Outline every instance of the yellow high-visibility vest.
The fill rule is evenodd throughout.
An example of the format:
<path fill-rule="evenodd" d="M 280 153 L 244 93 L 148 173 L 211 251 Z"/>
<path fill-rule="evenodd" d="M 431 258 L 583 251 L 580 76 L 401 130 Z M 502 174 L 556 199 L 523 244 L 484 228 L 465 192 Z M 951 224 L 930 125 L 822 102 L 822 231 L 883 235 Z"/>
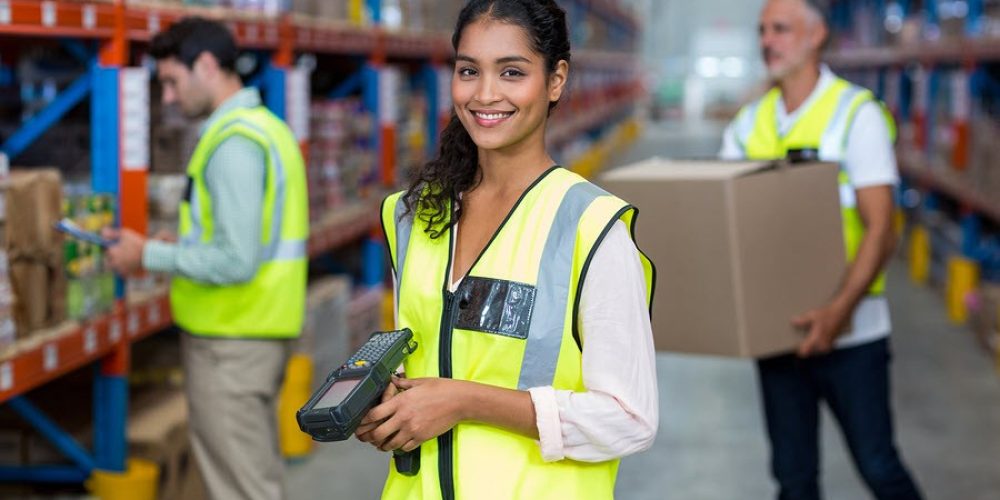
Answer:
<path fill-rule="evenodd" d="M 172 311 L 176 324 L 190 333 L 205 336 L 255 338 L 297 338 L 303 324 L 307 274 L 308 202 L 304 162 L 297 142 L 288 126 L 264 107 L 234 109 L 212 124 L 201 138 L 189 163 L 187 171 L 191 184 L 189 196 L 181 203 L 179 229 L 181 244 L 209 244 L 214 236 L 214 222 L 210 192 L 206 187 L 204 173 L 211 156 L 223 141 L 235 135 L 246 137 L 260 145 L 266 155 L 266 180 L 262 210 L 260 241 L 262 248 L 262 262 L 253 278 L 248 282 L 236 285 L 218 286 L 204 284 L 182 277 L 173 277 L 170 294 Z"/>
<path fill-rule="evenodd" d="M 585 275 L 599 243 L 617 220 L 633 229 L 638 210 L 567 170 L 555 166 L 528 188 L 454 294 L 447 282 L 452 263 L 453 229 L 433 240 L 411 214 L 405 216 L 401 192 L 387 197 L 382 208 L 382 221 L 396 276 L 399 327 L 410 327 L 420 347 L 404 361 L 407 377 L 445 377 L 518 390 L 547 386 L 560 390 L 585 391 L 582 370 L 582 339 L 578 330 L 579 301 Z M 421 445 L 420 472 L 411 478 L 397 473 L 392 464 L 382 497 L 395 500 L 466 499 L 612 499 L 619 460 L 587 463 L 566 459 L 546 464 L 535 440 L 493 426 L 477 423 L 459 423 L 454 429 Z M 652 263 L 640 251 L 650 304 L 655 274 Z"/>
<path fill-rule="evenodd" d="M 780 89 L 775 87 L 760 99 L 742 109 L 735 119 L 737 140 L 745 158 L 756 160 L 784 159 L 790 150 L 811 149 L 818 151 L 820 160 L 840 163 L 844 160 L 849 132 L 860 106 L 868 102 L 875 102 L 881 107 L 894 141 L 896 132 L 894 120 L 885 108 L 869 90 L 854 85 L 837 77 L 832 84 L 805 110 L 789 131 L 783 135 L 778 130 L 777 107 L 781 94 Z M 842 167 L 839 176 L 840 194 L 845 244 L 848 260 L 853 261 L 857 254 L 866 230 L 857 207 L 855 192 L 847 171 Z M 882 295 L 885 289 L 885 275 L 883 271 L 868 290 L 871 295 Z"/>

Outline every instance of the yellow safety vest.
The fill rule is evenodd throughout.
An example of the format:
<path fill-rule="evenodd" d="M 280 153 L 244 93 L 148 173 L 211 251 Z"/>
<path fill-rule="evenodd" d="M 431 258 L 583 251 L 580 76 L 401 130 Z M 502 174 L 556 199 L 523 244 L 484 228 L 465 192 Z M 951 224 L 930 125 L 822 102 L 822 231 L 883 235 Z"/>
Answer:
<path fill-rule="evenodd" d="M 735 120 L 737 138 L 745 159 L 770 160 L 785 158 L 788 151 L 798 149 L 813 149 L 818 151 L 820 161 L 842 163 L 845 157 L 848 135 L 859 108 L 863 103 L 874 102 L 881 106 L 894 141 L 896 132 L 894 121 L 880 101 L 868 90 L 854 85 L 837 77 L 832 84 L 805 109 L 792 128 L 783 135 L 778 131 L 777 114 L 777 105 L 781 95 L 780 89 L 775 87 L 759 100 L 742 109 Z M 839 176 L 840 195 L 846 251 L 849 261 L 853 261 L 859 249 L 866 230 L 856 204 L 856 195 L 848 173 L 842 166 Z M 885 276 L 882 272 L 869 289 L 871 295 L 881 295 L 885 289 Z"/>
<path fill-rule="evenodd" d="M 249 282 L 233 285 L 217 286 L 200 283 L 183 277 L 173 277 L 170 296 L 173 316 L 178 325 L 193 334 L 216 337 L 297 338 L 303 322 L 307 273 L 308 204 L 305 169 L 299 146 L 288 126 L 264 107 L 236 109 L 219 118 L 202 136 L 188 165 L 189 193 L 180 206 L 179 232 L 182 245 L 209 244 L 215 237 L 211 195 L 206 186 L 204 173 L 211 156 L 223 141 L 236 135 L 248 138 L 261 146 L 266 155 L 266 181 L 263 200 L 260 238 L 262 261 L 255 275 Z"/>
<path fill-rule="evenodd" d="M 633 229 L 638 210 L 565 169 L 554 167 L 528 188 L 454 294 L 449 291 L 448 276 L 452 263 L 453 231 L 432 240 L 419 222 L 415 228 L 412 214 L 403 217 L 402 192 L 389 196 L 382 205 L 382 222 L 397 279 L 398 326 L 411 328 L 420 347 L 404 361 L 407 377 L 442 377 L 472 381 L 515 390 L 552 385 L 557 390 L 585 391 L 582 373 L 582 341 L 578 329 L 578 308 L 583 281 L 595 250 L 614 222 L 620 220 Z M 411 477 L 398 474 L 392 464 L 382 498 L 399 500 L 584 499 L 612 499 L 619 460 L 587 463 L 566 459 L 548 464 L 543 461 L 537 441 L 503 429 L 479 423 L 461 423 L 441 437 L 422 443 L 419 474 Z M 639 252 L 646 276 L 647 298 L 651 303 L 655 273 L 651 261 Z"/>

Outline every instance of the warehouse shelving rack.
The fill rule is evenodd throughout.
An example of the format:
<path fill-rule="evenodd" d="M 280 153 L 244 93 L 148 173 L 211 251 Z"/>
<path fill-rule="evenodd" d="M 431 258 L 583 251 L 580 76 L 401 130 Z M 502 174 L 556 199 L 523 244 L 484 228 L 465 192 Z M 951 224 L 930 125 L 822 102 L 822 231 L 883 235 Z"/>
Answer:
<path fill-rule="evenodd" d="M 1000 40 L 982 35 L 983 0 L 968 0 L 962 35 L 885 47 L 855 47 L 830 53 L 826 59 L 834 69 L 866 76 L 877 95 L 886 102 L 898 118 L 911 121 L 914 127 L 912 142 L 898 144 L 897 157 L 903 180 L 900 193 L 912 188 L 923 190 L 923 211 L 936 212 L 942 198 L 959 207 L 957 224 L 960 234 L 956 258 L 966 270 L 989 263 L 994 266 L 1000 256 L 1000 240 L 983 234 L 984 225 L 1000 226 L 1000 198 L 979 188 L 957 171 L 967 167 L 968 157 L 961 149 L 948 160 L 932 159 L 927 153 L 932 131 L 937 126 L 950 126 L 956 137 L 969 138 L 974 74 L 983 64 L 1000 64 Z M 957 75 L 957 93 L 953 94 L 950 105 L 953 123 L 935 124 L 932 109 L 946 70 Z M 899 3 L 904 18 L 911 14 L 919 15 L 927 25 L 936 26 L 940 20 L 934 4 L 920 12 L 912 11 L 913 2 L 905 0 Z M 964 322 L 964 290 L 949 292 L 949 315 L 957 322 Z M 882 14 L 887 2 L 878 0 L 866 3 Z M 917 280 L 926 279 L 927 272 L 910 271 Z M 845 0 L 842 12 L 849 12 L 847 5 L 858 4 L 853 0 Z M 946 282 L 952 282 L 954 269 L 949 266 Z M 849 24 L 847 19 L 842 19 L 844 27 Z"/>
<path fill-rule="evenodd" d="M 194 14 L 218 18 L 228 24 L 242 47 L 269 53 L 269 63 L 259 83 L 266 88 L 266 103 L 278 116 L 286 117 L 285 86 L 297 52 L 366 56 L 368 61 L 342 92 L 361 91 L 368 111 L 379 117 L 380 72 L 391 57 L 426 60 L 423 79 L 431 112 L 427 127 L 429 154 L 436 146 L 438 133 L 450 110 L 439 99 L 451 50 L 447 35 L 393 31 L 379 28 L 380 1 L 366 0 L 375 26 L 363 27 L 318 21 L 293 14 L 264 20 L 232 12 L 111 0 L 80 1 L 58 0 L 0 0 L 0 37 L 79 39 L 98 42 L 88 70 L 4 142 L 0 149 L 13 160 L 76 105 L 89 97 L 91 109 L 92 189 L 96 192 L 117 195 L 120 225 L 145 233 L 147 226 L 147 198 L 148 142 L 136 142 L 125 131 L 148 118 L 148 71 L 128 66 L 133 45 L 149 41 L 156 33 L 182 17 Z M 46 332 L 37 332 L 0 355 L 0 404 L 7 404 L 71 461 L 72 465 L 17 467 L 0 467 L 0 481 L 54 482 L 75 483 L 84 481 L 94 470 L 124 471 L 126 458 L 126 427 L 131 344 L 172 325 L 166 293 L 125 299 L 119 285 L 119 299 L 112 312 L 86 321 L 69 323 Z M 93 450 L 86 450 L 24 396 L 26 392 L 94 363 Z M 571 98 L 569 106 L 582 111 L 553 128 L 551 141 L 565 141 L 578 134 L 606 128 L 608 120 L 625 113 L 641 90 L 637 81 L 614 86 L 596 107 L 589 100 L 599 96 L 592 93 Z M 312 257 L 378 231 L 378 199 L 345 207 L 313 225 L 307 251 Z M 635 36 L 640 22 L 611 0 L 566 0 L 567 8 L 597 12 L 615 26 L 619 37 Z M 387 188 L 395 185 L 393 124 L 380 118 L 372 135 L 378 149 L 383 183 Z M 624 52 L 577 51 L 579 65 L 619 71 L 634 69 L 636 58 Z"/>
<path fill-rule="evenodd" d="M 926 42 L 911 46 L 893 47 L 862 48 L 832 53 L 826 59 L 831 66 L 838 70 L 853 71 L 875 70 L 880 73 L 879 79 L 884 82 L 889 71 L 899 72 L 907 66 L 918 65 L 931 74 L 928 79 L 932 78 L 936 68 L 947 66 L 963 68 L 968 74 L 979 64 L 991 62 L 1000 63 L 1000 40 L 986 39 L 966 39 L 936 43 Z M 931 166 L 920 152 L 902 151 L 899 157 L 901 173 L 911 178 L 918 184 L 939 192 L 965 205 L 971 210 L 1000 224 L 1000 201 L 978 191 L 966 181 L 939 165 Z M 913 103 L 908 111 L 917 114 L 924 113 L 930 103 Z M 916 121 L 926 127 L 926 117 L 915 116 Z M 918 136 L 926 136 L 926 132 L 918 131 Z M 883 88 L 879 93 L 881 98 L 885 93 Z M 893 106 L 898 114 L 901 110 L 897 106 Z"/>

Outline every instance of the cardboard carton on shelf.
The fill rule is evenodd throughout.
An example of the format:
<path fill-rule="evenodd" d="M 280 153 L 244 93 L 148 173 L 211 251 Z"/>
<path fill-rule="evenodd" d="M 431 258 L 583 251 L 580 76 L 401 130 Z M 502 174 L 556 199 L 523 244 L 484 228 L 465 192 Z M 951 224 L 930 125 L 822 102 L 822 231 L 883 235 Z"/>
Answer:
<path fill-rule="evenodd" d="M 0 188 L 6 210 L 2 246 L 7 255 L 10 283 L 14 298 L 12 311 L 18 338 L 26 336 L 32 332 L 60 324 L 66 317 L 66 281 L 62 266 L 62 236 L 53 229 L 54 223 L 58 221 L 62 212 L 62 182 L 60 172 L 55 169 L 13 170 Z"/>
<path fill-rule="evenodd" d="M 640 209 L 636 234 L 638 246 L 654 261 L 657 273 L 653 312 L 654 339 L 657 350 L 738 357 L 761 357 L 792 351 L 804 337 L 789 324 L 792 317 L 824 304 L 837 289 L 846 267 L 836 165 L 820 163 L 786 165 L 761 162 L 672 161 L 656 158 L 606 172 L 597 183 Z"/>

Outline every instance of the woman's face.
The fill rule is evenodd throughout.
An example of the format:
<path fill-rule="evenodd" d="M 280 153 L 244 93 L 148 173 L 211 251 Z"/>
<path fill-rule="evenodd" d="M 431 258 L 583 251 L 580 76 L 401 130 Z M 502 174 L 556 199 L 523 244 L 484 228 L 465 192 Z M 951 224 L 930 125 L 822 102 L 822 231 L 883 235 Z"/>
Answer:
<path fill-rule="evenodd" d="M 452 98 L 457 115 L 477 146 L 486 150 L 501 150 L 521 144 L 530 137 L 543 136 L 549 103 L 560 98 L 569 66 L 561 61 L 552 75 L 546 72 L 544 57 L 533 50 L 523 29 L 517 26 L 491 20 L 481 20 L 468 25 L 463 33 L 458 47 L 452 85 Z"/>

